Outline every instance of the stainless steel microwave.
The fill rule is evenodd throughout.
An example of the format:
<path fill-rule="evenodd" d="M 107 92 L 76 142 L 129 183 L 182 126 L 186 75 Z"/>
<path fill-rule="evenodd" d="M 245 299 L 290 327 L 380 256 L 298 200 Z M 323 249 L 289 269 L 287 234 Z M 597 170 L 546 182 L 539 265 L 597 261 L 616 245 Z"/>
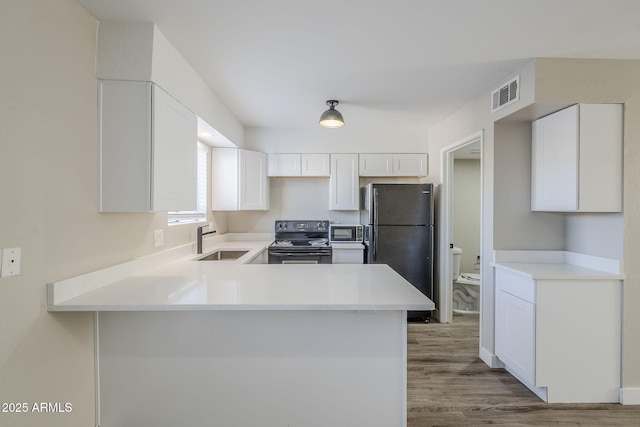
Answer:
<path fill-rule="evenodd" d="M 336 224 L 330 224 L 329 229 L 329 236 L 330 242 L 363 242 L 363 232 L 364 228 L 363 225 L 357 224 L 358 225 Z"/>

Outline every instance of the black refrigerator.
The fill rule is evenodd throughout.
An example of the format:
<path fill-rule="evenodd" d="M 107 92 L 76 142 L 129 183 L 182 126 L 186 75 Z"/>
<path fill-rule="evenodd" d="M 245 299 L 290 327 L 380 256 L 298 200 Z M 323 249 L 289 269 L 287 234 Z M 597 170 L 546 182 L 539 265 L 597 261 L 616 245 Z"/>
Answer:
<path fill-rule="evenodd" d="M 433 300 L 433 260 L 434 238 L 434 213 L 433 184 L 381 184 L 371 183 L 361 188 L 361 221 L 365 228 L 365 262 L 373 264 L 387 264 L 429 298 Z M 429 311 L 409 311 L 408 316 L 409 320 L 429 321 L 431 315 Z"/>

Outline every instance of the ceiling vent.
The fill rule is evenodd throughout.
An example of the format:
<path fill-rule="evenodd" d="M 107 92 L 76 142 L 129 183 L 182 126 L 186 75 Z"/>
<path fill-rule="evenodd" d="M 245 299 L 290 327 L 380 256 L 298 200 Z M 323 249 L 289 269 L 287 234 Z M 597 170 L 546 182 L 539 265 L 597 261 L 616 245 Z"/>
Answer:
<path fill-rule="evenodd" d="M 492 92 L 491 97 L 491 111 L 492 113 L 510 104 L 519 100 L 519 76 L 515 77 L 497 89 Z"/>

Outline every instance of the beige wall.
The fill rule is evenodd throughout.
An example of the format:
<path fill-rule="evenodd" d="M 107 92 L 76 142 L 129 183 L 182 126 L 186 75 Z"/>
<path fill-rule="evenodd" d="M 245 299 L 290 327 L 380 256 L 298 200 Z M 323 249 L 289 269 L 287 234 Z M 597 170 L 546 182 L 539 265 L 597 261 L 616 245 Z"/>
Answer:
<path fill-rule="evenodd" d="M 0 414 L 0 426 L 94 426 L 93 318 L 91 314 L 65 313 L 49 314 L 46 310 L 46 283 L 102 268 L 194 240 L 192 227 L 167 227 L 166 214 L 97 214 L 97 90 L 95 72 L 97 22 L 73 0 L 8 0 L 0 2 L 0 49 L 3 65 L 0 70 L 0 248 L 20 247 L 22 251 L 22 267 L 20 276 L 0 278 L 0 402 L 70 402 L 74 410 L 66 414 Z M 165 229 L 165 247 L 153 248 L 153 231 L 157 229 Z"/>
<path fill-rule="evenodd" d="M 493 313 L 494 289 L 490 263 L 493 249 L 494 209 L 494 161 L 495 155 L 493 122 L 513 113 L 523 107 L 533 103 L 535 91 L 534 79 L 535 73 L 535 62 L 531 61 L 508 76 L 496 76 L 496 86 L 516 75 L 520 74 L 520 100 L 491 115 L 489 107 L 490 91 L 486 92 L 477 98 L 472 100 L 455 113 L 431 128 L 428 135 L 429 175 L 426 180 L 441 184 L 441 151 L 446 148 L 478 132 L 483 130 L 482 165 L 483 196 L 482 217 L 482 252 L 481 267 L 482 280 L 481 297 L 482 301 L 481 322 L 481 345 L 488 353 L 493 354 L 493 336 L 494 324 Z"/>
<path fill-rule="evenodd" d="M 74 411 L 67 414 L 0 414 L 0 425 L 23 426 L 43 426 L 94 425 L 92 314 L 51 315 L 46 312 L 45 285 L 47 281 L 90 270 L 101 263 L 101 258 L 119 258 L 99 249 L 106 236 L 92 227 L 97 223 L 87 212 L 95 212 L 96 148 L 95 21 L 73 1 L 31 1 L 11 0 L 0 3 L 0 49 L 3 65 L 0 70 L 0 197 L 2 208 L 0 227 L 0 247 L 22 247 L 22 272 L 20 276 L 0 279 L 0 402 L 71 402 Z M 141 244 L 141 236 L 134 236 L 129 243 L 133 250 Z"/>
<path fill-rule="evenodd" d="M 453 217 L 454 245 L 462 249 L 461 266 L 461 272 L 472 273 L 476 272 L 480 268 L 475 268 L 476 260 L 480 253 L 480 213 L 481 204 L 480 193 L 481 175 L 480 160 L 466 159 L 454 160 L 454 174 Z"/>
<path fill-rule="evenodd" d="M 430 169 L 433 181 L 439 180 L 440 150 L 480 130 L 484 130 L 483 162 L 483 275 L 481 329 L 481 351 L 493 355 L 493 280 L 491 275 L 484 274 L 490 268 L 488 264 L 493 249 L 564 249 L 595 256 L 624 257 L 625 272 L 628 277 L 624 284 L 623 359 L 622 387 L 627 388 L 640 387 L 640 310 L 636 310 L 640 303 L 640 226 L 636 220 L 640 209 L 639 174 L 637 166 L 640 162 L 640 122 L 637 118 L 640 111 L 640 61 L 553 59 L 537 59 L 514 71 L 512 75 L 520 74 L 520 100 L 492 115 L 488 109 L 490 90 L 471 101 L 460 110 L 430 130 L 429 137 Z M 584 214 L 576 215 L 533 213 L 528 211 L 530 186 L 527 169 L 530 163 L 530 121 L 548 113 L 577 102 L 592 103 L 624 103 L 624 214 Z M 503 76 L 495 81 L 499 83 L 510 76 Z"/>
<path fill-rule="evenodd" d="M 72 0 L 7 0 L 0 3 L 0 50 L 3 54 L 3 65 L 0 69 L 0 187 L 0 248 L 22 247 L 22 275 L 0 280 L 0 402 L 69 402 L 74 406 L 71 414 L 0 414 L 0 425 L 23 426 L 47 426 L 94 425 L 93 344 L 93 322 L 90 313 L 46 313 L 46 283 L 108 266 L 193 240 L 193 226 L 166 227 L 166 214 L 98 214 L 96 209 L 97 187 L 97 168 L 95 49 L 97 22 Z M 638 214 L 640 207 L 638 186 L 640 157 L 640 80 L 639 61 L 539 60 L 521 68 L 521 101 L 491 117 L 486 93 L 463 108 L 429 132 L 430 174 L 427 181 L 439 182 L 440 149 L 484 128 L 484 253 L 489 255 L 494 246 L 493 211 L 504 207 L 494 202 L 494 164 L 500 156 L 495 154 L 494 121 L 534 102 L 548 103 L 625 102 L 625 173 L 624 258 L 628 278 L 625 282 L 623 384 L 627 387 L 640 386 L 640 258 Z M 483 282 L 483 347 L 493 350 L 493 283 Z M 166 244 L 160 248 L 153 248 L 153 231 L 157 229 L 164 229 Z M 422 151 L 419 132 L 413 133 L 406 151 Z M 301 139 L 297 144 L 283 142 L 282 151 L 304 147 Z M 367 151 L 366 146 L 364 137 L 352 151 Z M 255 149 L 263 142 L 253 137 L 250 142 Z M 227 218 L 224 214 L 215 217 L 226 226 Z M 387 132 L 372 145 L 379 147 Z M 483 257 L 483 270 L 488 268 L 487 256 Z M 497 76 L 496 83 L 502 82 L 505 76 Z M 333 151 L 329 143 L 322 151 Z M 229 227 L 238 225 L 232 217 Z"/>
<path fill-rule="evenodd" d="M 590 230 L 607 228 L 624 236 L 623 245 L 624 267 L 627 278 L 624 283 L 623 322 L 623 359 L 622 384 L 625 388 L 640 387 L 640 293 L 640 211 L 640 168 L 640 100 L 640 61 L 604 60 L 574 60 L 540 59 L 537 63 L 537 77 L 536 100 L 543 103 L 574 102 L 597 103 L 624 103 L 624 191 L 623 195 L 624 207 L 624 217 L 593 215 L 580 220 L 585 224 L 572 224 L 571 229 L 574 234 L 582 235 Z M 600 239 L 585 243 L 582 247 L 584 251 L 591 254 L 598 250 Z M 610 247 L 614 245 L 605 235 L 605 246 Z M 570 237 L 572 244 L 578 244 L 581 240 Z M 622 228 L 616 222 L 620 219 L 624 223 Z"/>

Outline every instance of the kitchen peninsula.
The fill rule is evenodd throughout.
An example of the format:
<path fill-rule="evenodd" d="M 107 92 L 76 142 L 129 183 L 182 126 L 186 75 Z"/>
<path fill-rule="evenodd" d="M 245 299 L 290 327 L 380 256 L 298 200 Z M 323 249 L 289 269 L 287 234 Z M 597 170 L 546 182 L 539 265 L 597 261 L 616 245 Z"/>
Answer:
<path fill-rule="evenodd" d="M 386 265 L 278 265 L 250 264 L 270 242 L 233 242 L 220 242 L 214 249 L 244 249 L 248 253 L 235 261 L 198 261 L 189 246 L 49 285 L 48 311 L 95 311 L 96 351 L 96 374 L 99 426 L 127 425 L 321 426 L 334 425 L 406 426 L 406 310 L 434 310 L 434 303 Z"/>

